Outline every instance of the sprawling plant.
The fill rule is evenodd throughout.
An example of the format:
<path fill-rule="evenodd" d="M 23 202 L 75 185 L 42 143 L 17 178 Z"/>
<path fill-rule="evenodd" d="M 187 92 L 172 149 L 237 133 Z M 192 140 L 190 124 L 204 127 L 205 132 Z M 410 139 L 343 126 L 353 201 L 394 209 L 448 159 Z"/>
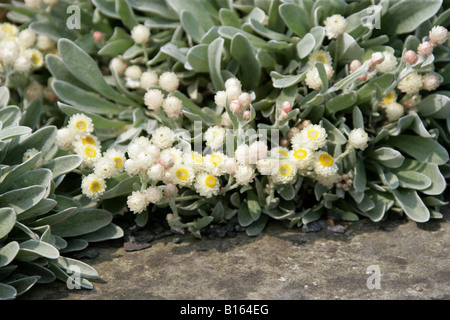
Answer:
<path fill-rule="evenodd" d="M 46 63 L 39 73 L 31 67 L 31 75 L 26 78 L 46 83 L 59 101 L 50 100 L 46 119 L 55 125 L 55 154 L 80 161 L 70 169 L 76 182 L 65 185 L 67 193 L 113 214 L 127 208 L 135 214 L 138 225 L 146 225 L 150 213 L 163 213 L 172 228 L 181 232 L 188 230 L 199 238 L 205 225 L 236 220 L 250 236 L 259 234 L 270 218 L 285 222 L 290 227 L 306 225 L 325 216 L 353 221 L 364 215 L 377 223 L 395 212 L 420 223 L 443 216 L 438 212 L 446 202 L 443 195 L 449 173 L 450 107 L 448 85 L 450 81 L 448 31 L 450 11 L 444 9 L 443 1 L 387 0 L 371 1 L 313 0 L 241 0 L 160 0 L 156 1 L 122 0 L 64 1 L 18 1 L 3 6 L 10 10 L 8 17 L 42 38 L 36 45 Z M 13 75 L 20 72 L 12 62 L 3 72 L 6 83 L 16 91 L 19 102 L 30 85 L 30 80 L 18 82 Z"/>

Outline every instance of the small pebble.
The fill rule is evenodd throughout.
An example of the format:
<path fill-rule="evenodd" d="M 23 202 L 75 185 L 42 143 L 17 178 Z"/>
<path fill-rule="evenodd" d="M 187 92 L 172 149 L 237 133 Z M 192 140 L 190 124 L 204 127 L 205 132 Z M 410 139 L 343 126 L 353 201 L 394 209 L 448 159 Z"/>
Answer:
<path fill-rule="evenodd" d="M 172 241 L 176 244 L 178 244 L 182 242 L 182 239 L 179 237 L 174 237 Z"/>
<path fill-rule="evenodd" d="M 327 230 L 338 233 L 345 233 L 345 229 L 346 230 L 344 226 L 340 225 L 334 225 L 332 226 L 328 226 Z"/>

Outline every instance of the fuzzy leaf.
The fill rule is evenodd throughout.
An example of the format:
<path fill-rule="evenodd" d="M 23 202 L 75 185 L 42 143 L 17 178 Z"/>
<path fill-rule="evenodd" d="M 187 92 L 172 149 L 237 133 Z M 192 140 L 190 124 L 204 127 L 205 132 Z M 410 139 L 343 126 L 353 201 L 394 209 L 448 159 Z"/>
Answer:
<path fill-rule="evenodd" d="M 403 152 L 411 156 L 415 159 L 422 162 L 429 162 L 434 163 L 440 165 L 446 164 L 449 160 L 449 156 L 447 150 L 434 139 L 426 138 L 419 136 L 415 136 L 403 134 L 403 135 L 392 137 L 389 140 L 392 145 L 396 147 Z"/>
<path fill-rule="evenodd" d="M 64 237 L 70 237 L 83 235 L 97 230 L 104 227 L 109 224 L 112 220 L 112 215 L 108 212 L 104 210 L 96 209 L 85 209 L 79 211 L 74 215 L 70 217 L 63 222 L 59 224 L 52 227 L 52 233 L 59 236 Z"/>
<path fill-rule="evenodd" d="M 428 209 L 418 195 L 416 191 L 408 189 L 399 188 L 395 190 L 391 190 L 395 198 L 400 205 L 403 210 L 408 217 L 417 222 L 427 222 L 430 218 L 430 213 Z"/>
<path fill-rule="evenodd" d="M 15 211 L 11 208 L 6 207 L 4 208 L 0 208 L 0 239 L 6 237 L 13 228 L 15 224 L 16 220 L 16 215 Z"/>
<path fill-rule="evenodd" d="M 302 22 L 308 21 L 308 14 L 301 8 L 297 5 L 292 3 L 285 3 L 279 6 L 279 13 L 287 27 L 299 36 L 304 37 L 309 30 L 309 27 Z"/>
<path fill-rule="evenodd" d="M 236 34 L 233 38 L 231 42 L 231 49 L 230 47 L 231 55 L 240 63 L 240 71 L 241 75 L 240 79 L 242 83 L 244 88 L 251 89 L 255 89 L 258 87 L 261 74 L 261 68 L 257 59 L 256 60 L 255 51 L 252 45 L 248 39 L 244 36 L 240 34 Z"/>
<path fill-rule="evenodd" d="M 218 38 L 209 45 L 208 50 L 208 65 L 212 83 L 216 91 L 220 91 L 225 89 L 224 81 L 221 75 L 221 61 L 222 61 L 221 57 L 224 44 L 224 40 L 222 38 Z"/>

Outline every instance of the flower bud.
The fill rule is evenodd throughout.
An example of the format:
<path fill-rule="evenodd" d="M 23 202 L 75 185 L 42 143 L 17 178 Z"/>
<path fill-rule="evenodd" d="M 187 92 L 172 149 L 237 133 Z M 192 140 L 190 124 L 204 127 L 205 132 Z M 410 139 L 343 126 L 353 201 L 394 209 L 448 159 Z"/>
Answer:
<path fill-rule="evenodd" d="M 176 185 L 172 184 L 167 184 L 164 188 L 164 196 L 165 194 L 166 198 L 175 197 L 178 193 L 178 189 Z"/>
<path fill-rule="evenodd" d="M 99 43 L 102 39 L 103 37 L 103 33 L 100 31 L 95 31 L 93 34 L 93 39 L 95 43 Z"/>
<path fill-rule="evenodd" d="M 350 73 L 352 73 L 356 71 L 357 69 L 361 67 L 362 63 L 358 60 L 354 60 L 350 63 L 349 70 L 350 68 Z"/>
<path fill-rule="evenodd" d="M 238 101 L 243 108 L 245 109 L 249 108 L 252 100 L 250 94 L 246 92 L 242 93 L 241 93 L 238 98 Z"/>
<path fill-rule="evenodd" d="M 251 116 L 251 112 L 249 110 L 245 110 L 247 111 L 244 111 L 243 115 L 243 119 L 245 120 L 249 120 Z"/>
<path fill-rule="evenodd" d="M 292 105 L 290 101 L 284 101 L 281 106 L 282 110 L 286 113 L 288 113 L 292 111 Z"/>
<path fill-rule="evenodd" d="M 241 113 L 242 112 L 242 108 L 241 105 L 238 100 L 232 100 L 230 103 L 229 108 L 230 106 L 230 111 L 235 114 Z"/>
<path fill-rule="evenodd" d="M 413 64 L 417 63 L 418 59 L 417 54 L 412 50 L 408 50 L 404 55 L 404 61 L 409 64 Z"/>
<path fill-rule="evenodd" d="M 433 47 L 432 43 L 426 41 L 424 42 L 423 42 L 419 45 L 417 50 L 420 56 L 426 57 L 432 54 L 433 52 L 434 47 Z"/>
<path fill-rule="evenodd" d="M 429 37 L 432 44 L 436 46 L 437 45 L 441 45 L 447 41 L 448 37 L 448 31 L 445 27 L 439 26 L 434 26 L 429 33 Z"/>

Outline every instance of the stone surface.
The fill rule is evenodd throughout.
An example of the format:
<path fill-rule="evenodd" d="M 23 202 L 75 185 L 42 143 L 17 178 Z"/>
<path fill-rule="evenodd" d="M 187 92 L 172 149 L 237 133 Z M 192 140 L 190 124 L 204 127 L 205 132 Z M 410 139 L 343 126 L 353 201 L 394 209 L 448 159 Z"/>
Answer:
<path fill-rule="evenodd" d="M 55 282 L 49 285 L 37 286 L 19 299 L 36 300 L 116 300 L 162 299 L 175 300 L 223 300 L 228 299 L 249 300 L 272 299 L 277 300 L 352 299 L 450 299 L 450 211 L 448 207 L 444 211 L 444 218 L 420 224 L 404 219 L 374 223 L 366 219 L 349 223 L 338 222 L 346 227 L 345 233 L 332 232 L 326 228 L 318 232 L 303 232 L 300 228 L 288 229 L 280 223 L 271 222 L 263 233 L 256 237 L 249 237 L 243 232 L 237 232 L 235 237 L 198 240 L 189 235 L 176 235 L 153 241 L 151 247 L 138 251 L 128 252 L 121 248 L 96 248 L 100 254 L 93 259 L 82 259 L 97 269 L 101 279 L 92 282 L 96 288 L 92 290 L 69 290 L 63 282 Z M 375 274 L 366 273 L 378 267 L 381 273 L 379 288 L 369 289 L 367 284 L 377 284 L 372 281 Z"/>

